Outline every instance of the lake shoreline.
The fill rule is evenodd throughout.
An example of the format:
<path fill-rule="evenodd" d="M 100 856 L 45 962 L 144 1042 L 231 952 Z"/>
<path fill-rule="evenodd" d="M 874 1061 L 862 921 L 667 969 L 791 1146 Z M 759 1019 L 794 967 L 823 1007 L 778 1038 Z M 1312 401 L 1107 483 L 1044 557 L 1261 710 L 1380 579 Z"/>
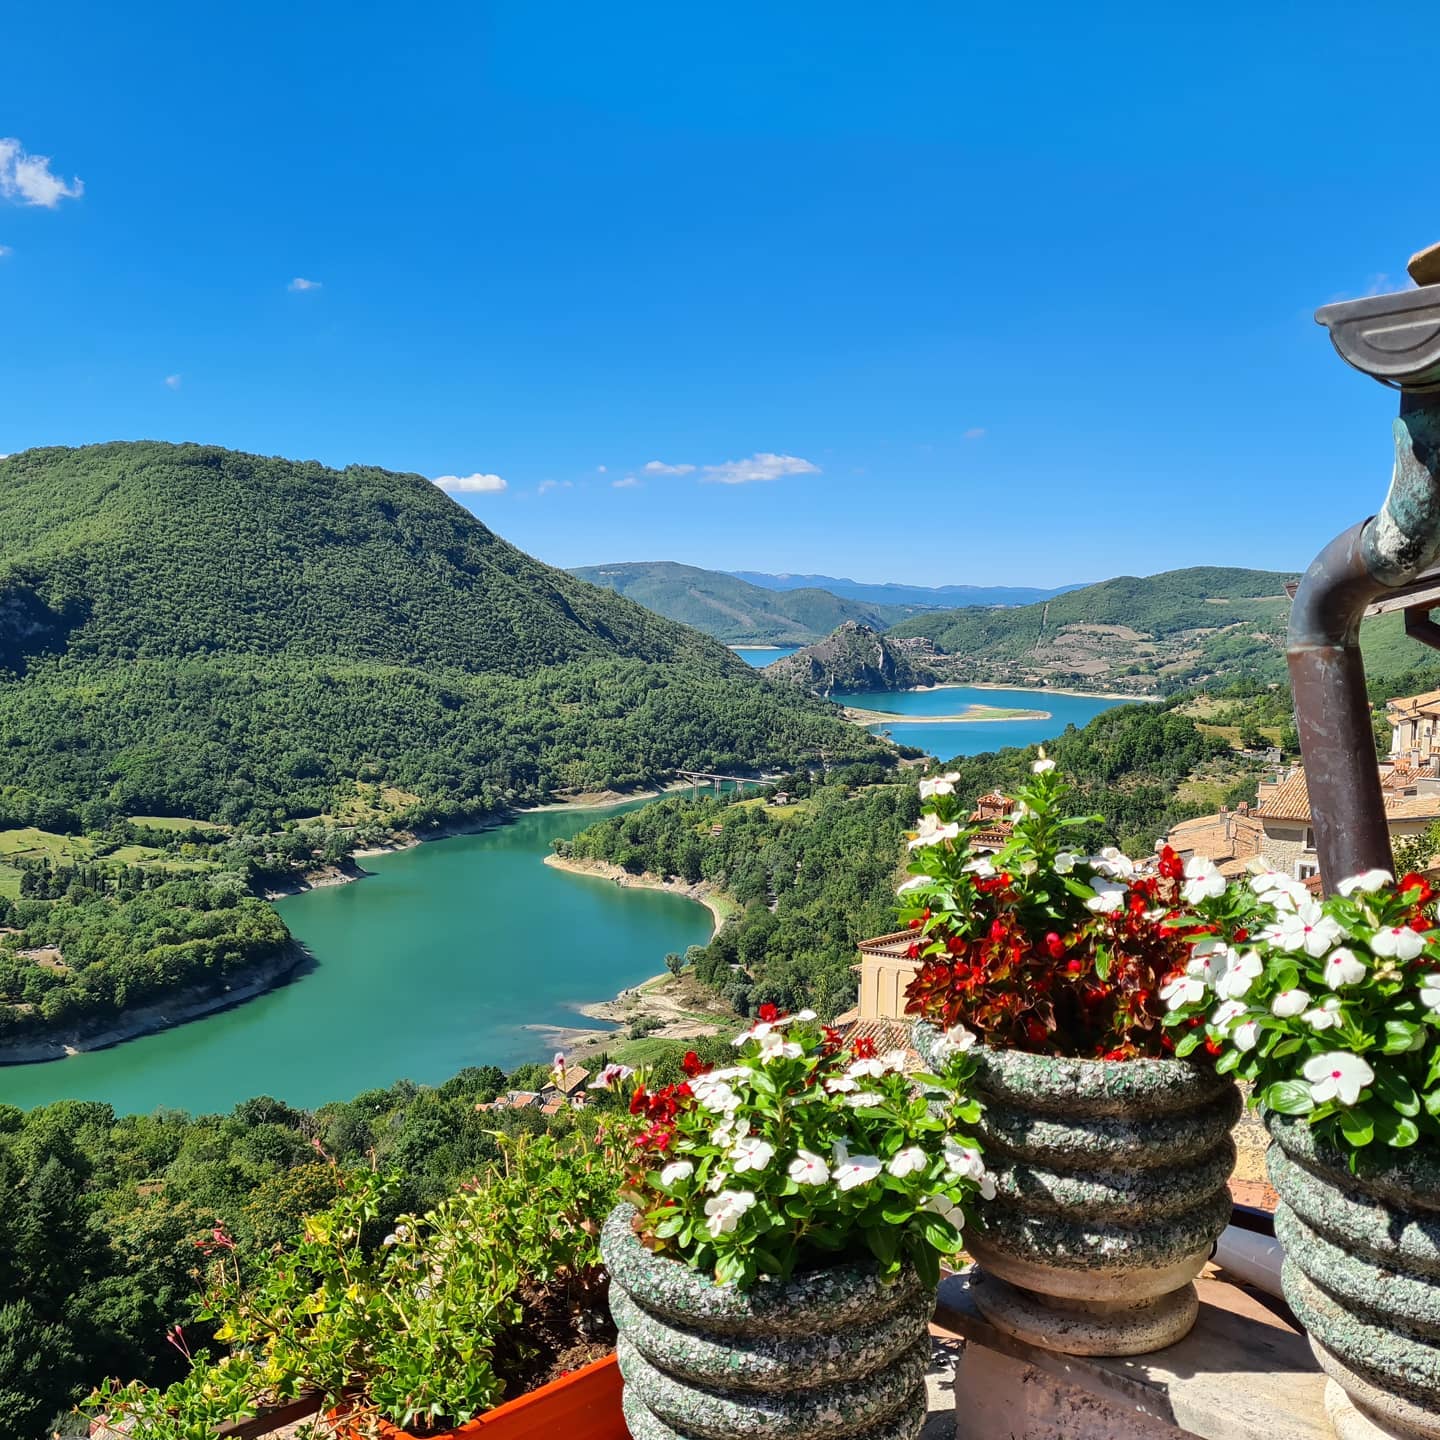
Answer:
<path fill-rule="evenodd" d="M 99 1027 L 73 1029 L 0 1048 L 0 1066 L 39 1064 L 68 1059 L 76 1055 L 102 1050 L 216 1014 L 252 1000 L 293 979 L 298 970 L 315 962 L 302 945 L 292 940 L 240 980 L 218 992 L 195 985 L 168 998 L 135 1009 L 126 1016 L 103 1021 Z"/>
<path fill-rule="evenodd" d="M 649 889 L 678 895 L 705 906 L 712 916 L 712 940 L 731 912 L 722 904 L 714 887 L 703 881 L 692 884 L 679 879 L 665 879 L 647 872 L 635 875 L 610 862 L 569 858 L 552 853 L 544 856 L 543 863 L 552 868 L 573 874 L 611 881 L 621 888 Z M 581 1013 L 591 1013 L 582 1007 Z"/>
<path fill-rule="evenodd" d="M 898 693 L 919 693 L 953 688 L 1000 691 L 1041 695 L 1050 694 L 1079 698 L 1144 703 L 1160 703 L 1165 697 L 1157 695 L 1136 694 L 1128 692 L 1109 692 L 1073 689 L 1047 686 L 1039 687 L 989 682 L 944 682 L 929 686 L 912 687 L 907 691 Z"/>

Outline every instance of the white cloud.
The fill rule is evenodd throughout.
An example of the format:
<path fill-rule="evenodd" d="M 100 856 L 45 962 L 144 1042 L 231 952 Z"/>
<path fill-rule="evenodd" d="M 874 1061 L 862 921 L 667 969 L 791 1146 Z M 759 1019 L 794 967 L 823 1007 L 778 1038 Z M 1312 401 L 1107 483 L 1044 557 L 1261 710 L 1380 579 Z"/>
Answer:
<path fill-rule="evenodd" d="M 505 491 L 508 487 L 507 482 L 497 474 L 477 473 L 467 476 L 446 475 L 435 478 L 433 482 L 437 487 L 449 493 L 496 493 Z"/>
<path fill-rule="evenodd" d="M 573 481 L 557 481 L 553 479 L 545 479 L 537 487 L 537 494 L 543 495 L 557 489 L 564 489 L 573 488 Z"/>
<path fill-rule="evenodd" d="M 166 376 L 163 383 L 169 388 L 173 390 L 177 390 L 181 387 L 182 381 L 182 376 L 177 373 Z"/>
<path fill-rule="evenodd" d="M 50 171 L 50 157 L 27 154 L 19 139 L 0 137 L 0 196 L 24 204 L 54 209 L 64 198 L 77 198 L 83 194 L 83 182 L 77 178 L 67 182 Z"/>
<path fill-rule="evenodd" d="M 963 438 L 967 440 L 976 440 L 985 436 L 987 432 L 984 427 L 973 427 L 963 432 Z"/>
<path fill-rule="evenodd" d="M 646 463 L 643 468 L 645 473 L 674 476 L 681 476 L 695 472 L 696 466 L 692 464 L 668 464 L 655 459 Z"/>
<path fill-rule="evenodd" d="M 11 247 L 4 245 L 0 245 L 0 258 L 4 258 L 14 253 Z"/>
<path fill-rule="evenodd" d="M 596 466 L 597 473 L 602 474 L 607 473 L 607 466 L 603 465 Z"/>
<path fill-rule="evenodd" d="M 820 467 L 809 461 L 798 457 L 767 452 L 759 452 L 745 460 L 730 461 L 717 465 L 707 465 L 701 478 L 705 482 L 732 485 L 774 480 L 791 475 L 820 473 Z"/>
<path fill-rule="evenodd" d="M 611 483 L 613 488 L 637 488 L 641 486 L 642 482 L 634 475 L 628 475 Z"/>
<path fill-rule="evenodd" d="M 292 292 L 304 292 L 322 288 L 323 282 L 316 281 L 302 277 L 296 277 L 289 282 L 287 289 Z"/>

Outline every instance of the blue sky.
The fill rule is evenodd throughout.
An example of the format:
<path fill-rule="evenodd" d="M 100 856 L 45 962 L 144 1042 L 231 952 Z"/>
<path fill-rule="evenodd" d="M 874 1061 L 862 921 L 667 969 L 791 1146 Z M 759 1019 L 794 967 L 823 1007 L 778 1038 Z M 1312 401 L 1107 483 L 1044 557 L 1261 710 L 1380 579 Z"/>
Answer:
<path fill-rule="evenodd" d="M 1388 477 L 1393 396 L 1343 367 L 1310 317 L 1317 304 L 1403 284 L 1406 256 L 1440 237 L 1440 198 L 1407 138 L 1434 128 L 1414 7 L 1385 3 L 1034 4 L 543 4 L 76 5 L 11 7 L 0 154 L 0 451 L 119 438 L 198 440 L 268 453 L 477 479 L 458 498 L 506 537 L 554 564 L 669 558 L 720 568 L 809 571 L 921 583 L 1058 583 L 1202 562 L 1301 567 L 1336 530 L 1376 508 Z"/>

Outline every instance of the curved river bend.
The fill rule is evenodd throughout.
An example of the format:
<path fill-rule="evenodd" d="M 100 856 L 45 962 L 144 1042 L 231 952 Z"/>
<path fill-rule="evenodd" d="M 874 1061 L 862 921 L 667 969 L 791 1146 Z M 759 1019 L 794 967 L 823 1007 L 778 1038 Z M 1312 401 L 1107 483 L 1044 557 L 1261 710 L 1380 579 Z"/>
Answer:
<path fill-rule="evenodd" d="M 168 1107 L 197 1112 L 223 1111 L 258 1093 L 310 1108 L 404 1079 L 437 1084 L 466 1066 L 493 1063 L 505 1068 L 546 1057 L 534 1026 L 600 1025 L 576 1016 L 575 1005 L 606 999 L 662 970 L 665 953 L 709 940 L 712 919 L 704 906 L 683 897 L 560 872 L 541 863 L 551 841 L 641 802 L 599 809 L 538 811 L 496 828 L 363 860 L 373 878 L 282 899 L 276 906 L 295 935 L 321 962 L 289 983 L 223 1013 L 107 1049 L 48 1063 L 0 1067 L 0 1102 L 26 1107 L 66 1098 L 105 1100 L 123 1114 Z"/>
<path fill-rule="evenodd" d="M 287 984 L 225 1012 L 103 1050 L 43 1064 L 0 1066 L 0 1102 L 26 1107 L 66 1098 L 104 1100 L 125 1114 L 167 1107 L 197 1112 L 225 1111 L 257 1093 L 309 1108 L 408 1078 L 421 1083 L 441 1082 L 466 1066 L 491 1063 L 507 1068 L 546 1056 L 539 1028 L 575 1025 L 577 1005 L 606 999 L 660 971 L 664 955 L 710 938 L 709 911 L 687 898 L 560 872 L 541 863 L 554 837 L 568 837 L 598 819 L 650 802 L 642 800 L 600 809 L 536 811 L 494 829 L 364 860 L 373 878 L 285 898 L 276 905 L 292 931 L 320 962 Z M 944 757 L 1042 741 L 1118 702 L 1038 692 L 955 689 L 838 696 L 868 708 L 905 713 L 906 721 L 871 727 Z M 1044 709 L 1052 719 L 928 725 L 925 716 L 958 713 L 971 705 Z"/>

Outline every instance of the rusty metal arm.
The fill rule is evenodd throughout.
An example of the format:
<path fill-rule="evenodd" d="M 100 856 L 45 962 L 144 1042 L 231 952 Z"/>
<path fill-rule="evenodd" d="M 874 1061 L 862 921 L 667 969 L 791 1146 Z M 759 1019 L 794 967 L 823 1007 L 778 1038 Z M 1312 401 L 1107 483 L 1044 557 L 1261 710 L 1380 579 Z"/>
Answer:
<path fill-rule="evenodd" d="M 1393 861 L 1380 784 L 1359 637 L 1360 622 L 1370 604 L 1416 580 L 1440 555 L 1440 391 L 1402 391 L 1401 412 L 1394 426 L 1396 458 L 1390 489 L 1379 515 L 1340 534 L 1312 563 L 1297 590 L 1290 620 L 1287 654 L 1322 878 L 1328 891 L 1340 879 L 1370 868 L 1391 869 Z"/>

